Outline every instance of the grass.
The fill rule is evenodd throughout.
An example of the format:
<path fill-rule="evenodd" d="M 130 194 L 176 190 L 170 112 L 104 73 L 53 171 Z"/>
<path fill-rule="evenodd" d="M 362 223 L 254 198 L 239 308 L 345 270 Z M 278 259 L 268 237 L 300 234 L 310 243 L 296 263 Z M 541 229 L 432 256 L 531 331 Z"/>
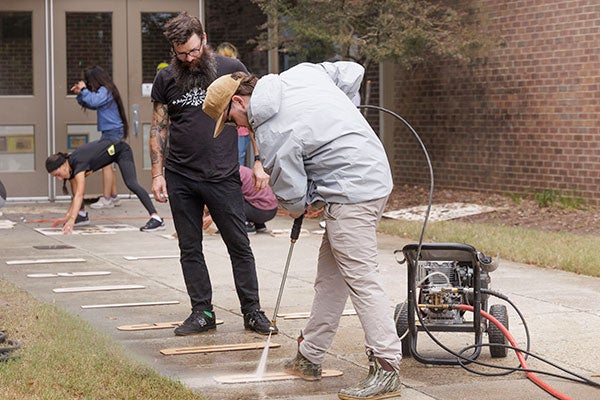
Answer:
<path fill-rule="evenodd" d="M 0 363 L 0 398 L 4 400 L 45 399 L 52 400 L 83 399 L 106 400 L 123 399 L 163 399 L 200 400 L 200 396 L 181 384 L 158 374 L 153 369 L 132 361 L 123 347 L 115 343 L 111 338 L 96 331 L 86 322 L 54 307 L 40 302 L 5 281 L 0 280 L 0 303 L 2 310 L 0 317 L 0 329 L 6 329 L 9 339 L 20 341 L 22 348 L 15 353 L 21 355 L 15 360 Z"/>
<path fill-rule="evenodd" d="M 490 256 L 499 255 L 501 259 L 530 264 L 546 268 L 558 269 L 579 274 L 600 277 L 600 238 L 561 232 L 548 232 L 519 227 L 513 227 L 485 224 L 470 224 L 453 221 L 429 222 L 424 237 L 424 242 L 453 242 L 470 244 L 478 250 Z M 423 223 L 384 219 L 380 223 L 378 230 L 385 233 L 411 239 L 416 242 L 420 236 Z"/>
<path fill-rule="evenodd" d="M 563 209 L 582 210 L 588 209 L 584 199 L 580 197 L 562 194 L 559 190 L 547 189 L 543 191 L 534 193 L 534 199 L 540 208 L 550 207 L 557 205 Z"/>

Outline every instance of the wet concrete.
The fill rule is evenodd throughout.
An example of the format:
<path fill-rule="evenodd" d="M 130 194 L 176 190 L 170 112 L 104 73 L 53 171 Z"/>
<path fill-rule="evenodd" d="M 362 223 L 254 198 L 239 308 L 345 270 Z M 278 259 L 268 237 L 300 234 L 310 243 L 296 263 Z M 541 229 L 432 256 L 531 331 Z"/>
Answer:
<path fill-rule="evenodd" d="M 158 204 L 159 212 L 166 217 L 166 230 L 152 233 L 133 231 L 102 235 L 45 236 L 34 230 L 51 225 L 47 221 L 35 222 L 58 216 L 55 212 L 67 209 L 67 203 L 9 204 L 3 210 L 4 218 L 18 223 L 13 229 L 0 230 L 0 277 L 27 291 L 41 301 L 53 304 L 89 322 L 100 331 L 107 333 L 136 359 L 153 367 L 160 373 L 182 382 L 209 399 L 296 399 L 317 400 L 336 399 L 338 390 L 363 378 L 368 368 L 364 351 L 362 329 L 356 316 L 343 316 L 336 339 L 322 367 L 344 371 L 342 376 L 311 383 L 298 380 L 236 384 L 216 383 L 215 377 L 255 373 L 263 350 L 254 350 L 167 356 L 160 353 L 163 348 L 265 342 L 267 337 L 245 331 L 233 282 L 230 263 L 225 247 L 218 234 L 204 239 L 205 256 L 210 270 L 216 314 L 224 323 L 215 330 L 191 337 L 176 337 L 171 329 L 140 331 L 121 331 L 119 325 L 179 321 L 188 317 L 190 307 L 178 259 L 172 258 L 128 261 L 123 256 L 154 256 L 178 254 L 177 241 L 165 238 L 174 232 L 168 207 Z M 563 367 L 589 377 L 600 372 L 600 306 L 596 300 L 600 297 L 600 279 L 503 261 L 492 275 L 492 288 L 508 296 L 524 314 L 531 333 L 532 351 Z M 401 376 L 404 385 L 402 398 L 411 400 L 432 399 L 548 399 L 552 398 L 518 372 L 504 377 L 481 377 L 456 366 L 428 366 L 408 358 L 403 361 Z M 316 261 L 320 240 L 318 220 L 309 220 L 303 224 L 308 234 L 303 234 L 296 244 L 279 312 L 283 314 L 306 312 L 311 308 Z M 288 235 L 255 234 L 250 237 L 256 260 L 262 307 L 271 319 L 290 242 Z M 406 298 L 406 267 L 397 263 L 393 252 L 409 242 L 394 237 L 379 235 L 380 269 L 393 307 Z M 281 371 L 283 362 L 296 353 L 296 337 L 307 320 L 277 319 L 280 334 L 271 339 L 282 347 L 269 350 L 266 371 Z M 147 218 L 138 200 L 124 200 L 122 206 L 106 210 L 89 210 L 92 224 L 128 224 L 139 228 Z M 576 399 L 600 398 L 600 391 L 591 387 L 541 376 L 555 388 Z M 75 293 L 55 293 L 51 290 L 58 287 L 142 284 L 145 289 Z M 111 275 L 92 277 L 28 278 L 26 274 L 69 271 L 110 271 Z M 146 302 L 178 300 L 179 304 L 144 307 L 81 309 L 82 305 Z M 21 259 L 67 258 L 84 257 L 85 263 L 8 265 L 5 261 Z M 450 347 L 457 350 L 473 343 L 472 334 L 443 333 L 439 337 Z M 524 344 L 523 326 L 509 306 L 510 329 L 518 343 Z M 515 366 L 519 363 L 513 353 L 504 359 L 492 359 L 484 348 L 478 360 L 506 366 Z M 424 354 L 438 354 L 440 349 L 420 333 L 418 350 Z M 290 229 L 292 222 L 288 217 L 277 217 L 267 225 L 271 229 Z M 52 246 L 69 245 L 71 249 L 40 249 L 33 246 Z M 541 362 L 530 360 L 531 367 L 548 370 Z"/>

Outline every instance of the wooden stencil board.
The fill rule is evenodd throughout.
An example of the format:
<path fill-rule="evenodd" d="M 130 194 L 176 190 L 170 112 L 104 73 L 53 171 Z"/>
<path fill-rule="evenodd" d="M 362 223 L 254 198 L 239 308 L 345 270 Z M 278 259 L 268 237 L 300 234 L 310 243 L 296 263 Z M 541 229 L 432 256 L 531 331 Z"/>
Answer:
<path fill-rule="evenodd" d="M 116 327 L 118 330 L 127 331 L 134 331 L 149 330 L 162 329 L 175 328 L 183 323 L 183 321 L 176 322 L 162 322 L 147 324 L 140 324 L 124 325 Z M 223 320 L 217 319 L 215 323 L 218 325 L 223 324 Z"/>
<path fill-rule="evenodd" d="M 269 381 L 275 381 L 288 380 L 301 379 L 300 377 L 286 373 L 287 372 L 271 372 L 265 373 L 262 377 L 258 377 L 256 374 L 248 375 L 242 375 L 222 376 L 214 378 L 216 382 L 226 384 L 232 384 L 249 383 Z M 336 377 L 343 375 L 343 371 L 333 370 L 322 370 L 322 378 Z"/>
<path fill-rule="evenodd" d="M 286 320 L 295 319 L 302 319 L 309 318 L 310 314 L 310 312 L 299 312 L 301 313 L 280 314 L 278 314 L 278 317 Z M 356 311 L 352 309 L 348 309 L 343 311 L 342 316 L 349 316 L 356 315 Z"/>
<path fill-rule="evenodd" d="M 244 343 L 220 345 L 215 345 L 191 347 L 175 348 L 169 348 L 160 350 L 160 353 L 164 355 L 193 354 L 196 353 L 204 353 L 219 352 L 230 351 L 253 350 L 263 350 L 268 342 L 260 342 L 258 343 Z M 270 343 L 268 348 L 277 348 L 282 345 L 275 343 Z"/>

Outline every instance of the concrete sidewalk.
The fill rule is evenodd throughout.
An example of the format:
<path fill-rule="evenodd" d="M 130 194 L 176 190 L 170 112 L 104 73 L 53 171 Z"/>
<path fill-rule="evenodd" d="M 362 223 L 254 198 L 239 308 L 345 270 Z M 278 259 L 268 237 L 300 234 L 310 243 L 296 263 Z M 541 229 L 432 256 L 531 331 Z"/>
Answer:
<path fill-rule="evenodd" d="M 253 350 L 165 356 L 159 350 L 168 348 L 264 342 L 266 337 L 245 331 L 233 282 L 229 259 L 224 245 L 217 234 L 204 239 L 205 254 L 210 271 L 217 319 L 225 321 L 216 330 L 192 337 L 176 337 L 171 329 L 124 331 L 116 328 L 123 325 L 180 321 L 189 315 L 190 307 L 179 264 L 177 241 L 167 238 L 174 230 L 168 207 L 157 203 L 158 210 L 166 219 L 166 231 L 144 233 L 137 230 L 148 219 L 138 200 L 124 200 L 122 206 L 106 210 L 89 210 L 93 226 L 126 224 L 137 229 L 108 234 L 44 236 L 34 229 L 50 227 L 49 219 L 63 215 L 68 203 L 8 203 L 1 218 L 17 222 L 13 229 L 0 229 L 0 277 L 31 293 L 37 299 L 57 306 L 88 321 L 99 330 L 107 333 L 129 350 L 133 357 L 153 367 L 160 373 L 181 381 L 208 399 L 303 399 L 322 400 L 336 399 L 339 388 L 351 385 L 366 376 L 368 366 L 364 351 L 362 330 L 357 316 L 343 316 L 336 339 L 323 365 L 324 369 L 340 370 L 344 374 L 314 383 L 297 380 L 235 384 L 218 383 L 215 378 L 255 373 L 263 350 Z M 523 312 L 531 333 L 531 351 L 567 369 L 588 377 L 600 373 L 600 279 L 502 261 L 491 277 L 493 289 L 507 295 Z M 509 399 L 553 399 L 520 373 L 492 378 L 472 374 L 457 366 L 427 366 L 408 358 L 403 361 L 401 377 L 405 387 L 401 395 L 404 400 Z M 310 312 L 317 254 L 321 239 L 317 219 L 304 221 L 304 232 L 296 243 L 279 314 Z M 258 270 L 262 307 L 271 320 L 290 243 L 289 233 L 277 235 L 259 234 L 250 236 Z M 405 300 L 407 290 L 406 266 L 398 264 L 393 253 L 409 242 L 394 237 L 379 235 L 380 267 L 393 306 Z M 282 362 L 296 354 L 296 337 L 307 320 L 278 317 L 277 324 L 281 332 L 270 340 L 281 347 L 269 349 L 266 373 L 282 371 Z M 576 399 L 600 398 L 600 389 L 540 375 L 542 379 L 558 390 Z M 53 289 L 60 288 L 130 284 L 143 285 L 145 289 L 66 293 L 55 293 Z M 441 333 L 438 338 L 457 351 L 473 343 L 472 333 Z M 109 271 L 111 275 L 74 277 L 32 278 L 27 274 L 69 272 Z M 179 304 L 110 308 L 81 308 L 85 305 L 152 302 L 177 300 Z M 520 345 L 525 346 L 523 326 L 513 309 L 508 308 L 511 332 Z M 6 261 L 69 258 L 82 257 L 85 262 L 12 265 Z M 519 365 L 512 352 L 504 359 L 492 359 L 484 348 L 478 360 L 511 367 Z M 277 217 L 267 225 L 270 230 L 289 230 L 293 221 L 286 217 Z M 419 336 L 420 353 L 444 355 L 426 337 Z M 530 367 L 559 373 L 541 362 L 529 359 Z M 124 256 L 160 256 L 164 258 L 128 260 Z M 68 245 L 71 249 L 41 249 L 34 247 Z M 489 304 L 503 304 L 500 300 L 491 299 Z"/>

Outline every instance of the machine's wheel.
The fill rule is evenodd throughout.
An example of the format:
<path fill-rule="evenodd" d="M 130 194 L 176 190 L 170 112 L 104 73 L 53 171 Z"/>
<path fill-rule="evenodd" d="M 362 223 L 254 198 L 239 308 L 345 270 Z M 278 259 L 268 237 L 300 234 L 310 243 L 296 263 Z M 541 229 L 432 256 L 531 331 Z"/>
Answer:
<path fill-rule="evenodd" d="M 507 356 L 508 348 L 501 346 L 494 346 L 494 344 L 506 344 L 507 342 L 506 338 L 502 332 L 497 326 L 490 322 L 488 322 L 488 335 L 490 346 L 490 353 L 492 358 L 503 358 Z M 490 307 L 489 314 L 495 318 L 508 330 L 509 324 L 507 310 L 506 306 L 497 304 Z"/>
<path fill-rule="evenodd" d="M 404 302 L 396 305 L 394 315 L 394 320 L 396 324 L 396 330 L 398 335 L 401 339 L 402 349 L 402 355 L 404 358 L 408 358 L 411 356 L 410 345 L 410 334 L 408 324 L 408 302 Z"/>

